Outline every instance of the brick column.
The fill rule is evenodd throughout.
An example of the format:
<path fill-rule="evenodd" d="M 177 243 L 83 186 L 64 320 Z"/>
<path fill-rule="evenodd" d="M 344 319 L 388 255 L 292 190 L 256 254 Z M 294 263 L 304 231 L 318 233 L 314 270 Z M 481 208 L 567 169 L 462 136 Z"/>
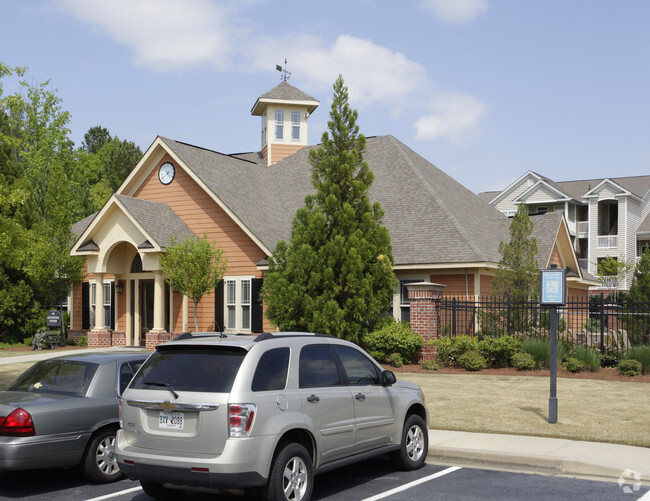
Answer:
<path fill-rule="evenodd" d="M 431 283 L 429 282 L 418 282 L 420 283 L 406 284 L 410 306 L 410 328 L 424 339 L 424 345 L 421 350 L 419 357 L 419 361 L 428 360 L 435 360 L 436 352 L 436 348 L 429 343 L 440 336 L 440 318 L 439 305 L 445 285 Z"/>

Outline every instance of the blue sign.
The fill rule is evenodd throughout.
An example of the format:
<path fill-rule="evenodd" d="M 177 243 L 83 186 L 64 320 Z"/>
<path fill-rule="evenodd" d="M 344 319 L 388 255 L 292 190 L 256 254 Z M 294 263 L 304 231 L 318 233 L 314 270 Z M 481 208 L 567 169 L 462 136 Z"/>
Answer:
<path fill-rule="evenodd" d="M 561 269 L 554 268 L 548 269 L 540 270 L 540 303 L 544 305 L 564 305 L 566 296 L 566 269 Z"/>

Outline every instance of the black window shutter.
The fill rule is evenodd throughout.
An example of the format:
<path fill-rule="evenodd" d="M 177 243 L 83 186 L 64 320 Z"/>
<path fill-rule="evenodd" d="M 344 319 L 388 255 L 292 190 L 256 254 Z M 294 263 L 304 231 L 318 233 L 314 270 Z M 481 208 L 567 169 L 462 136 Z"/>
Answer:
<path fill-rule="evenodd" d="M 259 278 L 253 278 L 251 285 L 251 328 L 252 332 L 257 333 L 263 332 L 263 306 L 261 298 L 261 290 L 263 283 L 263 279 Z"/>
<path fill-rule="evenodd" d="M 224 328 L 224 281 L 222 280 L 218 282 L 218 283 L 215 289 L 215 330 L 218 332 L 223 332 Z"/>
<path fill-rule="evenodd" d="M 111 282 L 111 301 L 109 309 L 110 321 L 110 329 L 113 330 L 115 329 L 115 317 L 114 313 L 115 309 L 115 301 L 116 297 L 115 292 L 115 281 Z"/>
<path fill-rule="evenodd" d="M 82 282 L 82 329 L 90 329 L 90 284 L 87 282 Z"/>

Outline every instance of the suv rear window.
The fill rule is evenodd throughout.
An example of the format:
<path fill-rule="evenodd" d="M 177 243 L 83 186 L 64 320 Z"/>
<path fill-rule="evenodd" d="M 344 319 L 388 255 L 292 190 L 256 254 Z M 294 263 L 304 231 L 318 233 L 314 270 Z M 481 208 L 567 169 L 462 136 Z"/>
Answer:
<path fill-rule="evenodd" d="M 166 347 L 153 353 L 133 379 L 129 387 L 139 389 L 156 389 L 162 387 L 177 391 L 229 393 L 231 389 L 239 368 L 248 351 L 242 349 L 230 347 Z"/>

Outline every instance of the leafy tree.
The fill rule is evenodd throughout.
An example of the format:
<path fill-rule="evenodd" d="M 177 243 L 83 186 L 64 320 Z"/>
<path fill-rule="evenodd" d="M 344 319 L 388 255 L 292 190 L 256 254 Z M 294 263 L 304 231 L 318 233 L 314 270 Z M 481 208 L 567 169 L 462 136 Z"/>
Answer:
<path fill-rule="evenodd" d="M 610 295 L 614 295 L 614 299 L 617 299 L 619 284 L 632 269 L 632 267 L 628 262 L 623 259 L 620 260 L 613 256 L 609 256 L 597 263 L 597 275 L 604 287 L 610 288 Z"/>
<path fill-rule="evenodd" d="M 368 195 L 374 177 L 363 157 L 365 137 L 359 133 L 356 110 L 352 110 L 348 103 L 348 90 L 340 75 L 334 84 L 334 95 L 328 124 L 329 132 L 323 133 L 321 146 L 309 152 L 309 162 L 312 168 L 312 184 L 316 192 L 305 197 L 305 206 L 298 210 L 293 220 L 291 240 L 279 242 L 269 261 L 269 271 L 261 293 L 266 304 L 266 316 L 282 330 L 312 331 L 325 333 L 360 342 L 387 311 L 396 281 L 392 268 L 392 246 L 387 228 L 380 223 L 384 213 L 379 203 L 371 204 Z"/>
<path fill-rule="evenodd" d="M 82 143 L 82 149 L 91 154 L 97 154 L 108 140 L 112 139 L 108 130 L 108 129 L 98 125 L 90 128 L 84 136 L 84 140 Z"/>
<path fill-rule="evenodd" d="M 632 278 L 632 282 L 628 294 L 628 299 L 630 302 L 641 303 L 650 303 L 650 247 L 646 247 L 643 252 L 640 260 L 636 265 Z"/>
<path fill-rule="evenodd" d="M 228 268 L 227 258 L 223 255 L 223 249 L 216 247 L 215 243 L 209 240 L 204 233 L 203 238 L 187 237 L 181 240 L 175 237 L 171 238 L 171 243 L 166 250 L 166 254 L 161 256 L 160 261 L 161 269 L 167 276 L 167 283 L 179 292 L 193 300 L 194 304 L 194 314 L 195 330 L 198 331 L 197 311 L 198 305 L 203 295 L 213 290 L 226 272 Z"/>
<path fill-rule="evenodd" d="M 515 301 L 524 301 L 537 298 L 539 291 L 539 268 L 536 256 L 538 251 L 536 239 L 532 235 L 534 225 L 527 213 L 525 206 L 521 203 L 510 224 L 510 243 L 500 242 L 499 251 L 502 257 L 499 263 L 492 286 L 492 292 L 496 295 L 504 296 L 509 294 Z"/>
<path fill-rule="evenodd" d="M 121 140 L 117 137 L 113 137 L 106 141 L 97 153 L 102 167 L 101 174 L 102 180 L 108 187 L 111 193 L 116 191 L 142 156 L 142 150 L 131 141 Z"/>

